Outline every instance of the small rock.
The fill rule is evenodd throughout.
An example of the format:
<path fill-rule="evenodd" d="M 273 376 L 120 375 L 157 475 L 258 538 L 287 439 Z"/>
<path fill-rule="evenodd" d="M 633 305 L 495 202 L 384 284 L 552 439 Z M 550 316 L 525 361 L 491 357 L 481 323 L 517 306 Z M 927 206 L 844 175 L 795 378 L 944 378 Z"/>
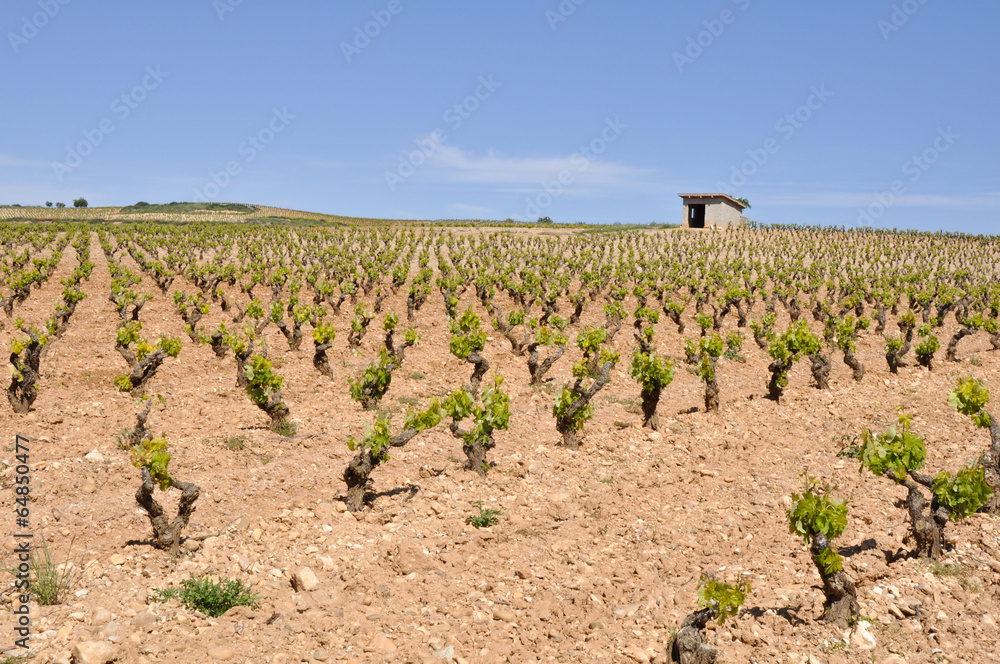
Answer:
<path fill-rule="evenodd" d="M 329 660 L 330 656 L 328 652 L 324 650 L 320 649 L 315 652 L 313 656 L 316 661 L 324 662 Z"/>
<path fill-rule="evenodd" d="M 104 457 L 96 449 L 85 455 L 85 459 L 92 462 L 99 463 L 104 463 Z"/>
<path fill-rule="evenodd" d="M 907 661 L 902 657 L 898 655 L 892 654 L 881 660 L 881 664 L 907 664 Z"/>
<path fill-rule="evenodd" d="M 235 657 L 235 652 L 231 649 L 227 647 L 216 647 L 208 650 L 207 652 L 208 656 L 216 660 L 227 661 Z"/>
<path fill-rule="evenodd" d="M 875 639 L 868 631 L 869 623 L 866 621 L 862 621 L 850 636 L 851 645 L 860 650 L 869 651 L 873 651 L 877 646 Z"/>
<path fill-rule="evenodd" d="M 111 621 L 112 615 L 108 609 L 102 607 L 96 610 L 91 621 L 93 625 L 103 625 Z"/>
<path fill-rule="evenodd" d="M 114 554 L 109 557 L 108 562 L 112 565 L 119 566 L 125 564 L 126 560 L 124 556 L 120 554 Z"/>
<path fill-rule="evenodd" d="M 637 662 L 641 664 L 649 664 L 650 660 L 648 655 L 643 651 L 636 647 L 626 650 L 626 654 L 632 659 Z"/>
<path fill-rule="evenodd" d="M 156 622 L 156 617 L 151 613 L 147 611 L 142 611 L 135 616 L 132 620 L 132 625 L 138 629 L 151 629 Z"/>
<path fill-rule="evenodd" d="M 184 543 L 184 549 L 189 552 L 196 552 L 202 548 L 202 544 L 200 541 L 193 539 L 187 539 Z"/>
<path fill-rule="evenodd" d="M 647 434 L 646 438 L 651 441 L 656 441 L 661 439 L 662 435 L 657 431 L 653 431 Z"/>
<path fill-rule="evenodd" d="M 318 579 L 312 570 L 308 567 L 302 567 L 295 572 L 292 577 L 292 584 L 295 589 L 300 592 L 305 591 L 311 591 L 318 586 Z"/>
<path fill-rule="evenodd" d="M 118 655 L 118 649 L 109 643 L 98 641 L 79 642 L 73 649 L 71 653 L 72 661 L 76 664 L 107 664 L 117 659 Z"/>
<path fill-rule="evenodd" d="M 516 622 L 516 616 L 512 612 L 502 609 L 495 609 L 493 612 L 493 616 L 494 620 L 502 621 L 507 622 Z"/>
<path fill-rule="evenodd" d="M 96 483 L 93 477 L 87 477 L 84 482 L 82 489 L 85 493 L 94 493 L 96 490 Z"/>
<path fill-rule="evenodd" d="M 377 632 L 364 648 L 364 652 L 370 652 L 393 653 L 397 651 L 397 646 L 381 632 Z"/>

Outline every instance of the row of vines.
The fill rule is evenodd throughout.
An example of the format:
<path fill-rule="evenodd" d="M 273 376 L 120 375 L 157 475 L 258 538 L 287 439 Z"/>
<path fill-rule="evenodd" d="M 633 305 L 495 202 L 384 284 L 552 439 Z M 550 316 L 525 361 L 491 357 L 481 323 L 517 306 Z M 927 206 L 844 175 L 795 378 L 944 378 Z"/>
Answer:
<path fill-rule="evenodd" d="M 531 235 L 402 227 L 262 227 L 198 224 L 183 227 L 154 224 L 95 225 L 9 224 L 1 226 L 0 305 L 18 333 L 11 347 L 10 402 L 16 413 L 27 413 L 38 394 L 39 365 L 48 347 L 65 332 L 78 302 L 86 296 L 109 298 L 120 318 L 112 343 L 123 361 L 113 389 L 144 399 L 161 365 L 182 353 L 185 344 L 209 345 L 218 359 L 234 358 L 237 384 L 277 432 L 292 436 L 296 428 L 263 333 L 273 325 L 292 351 L 306 351 L 316 372 L 332 377 L 329 353 L 337 348 L 372 352 L 368 366 L 347 385 L 331 384 L 330 390 L 346 389 L 359 408 L 372 413 L 368 428 L 345 441 L 354 455 L 343 473 L 349 510 L 362 510 L 376 469 L 390 460 L 390 453 L 443 422 L 465 453 L 469 469 L 486 478 L 497 431 L 507 430 L 511 416 L 508 379 L 491 370 L 487 350 L 509 352 L 526 367 L 530 385 L 543 385 L 561 361 L 572 377 L 554 390 L 551 402 L 552 424 L 566 448 L 577 450 L 596 407 L 595 396 L 619 375 L 633 379 L 645 427 L 658 429 L 661 400 L 682 366 L 703 382 L 705 410 L 722 410 L 719 363 L 741 361 L 745 342 L 752 341 L 771 359 L 759 389 L 780 406 L 792 372 L 802 364 L 817 389 L 828 389 L 837 359 L 858 383 L 871 373 L 857 356 L 861 340 L 884 349 L 885 369 L 894 374 L 912 358 L 930 371 L 962 363 L 968 338 L 978 336 L 1000 351 L 1000 241 L 993 238 L 807 229 L 731 229 L 725 233 L 637 232 L 597 235 Z M 906 508 L 920 555 L 940 557 L 946 524 L 981 510 L 996 510 L 1000 479 L 1000 424 L 987 410 L 989 390 L 971 374 L 955 384 L 950 403 L 991 435 L 979 462 L 954 472 L 922 473 L 927 448 L 906 414 L 886 433 L 865 432 L 858 457 L 863 468 L 907 488 Z M 136 499 L 149 515 L 157 547 L 176 549 L 199 494 L 199 487 L 170 475 L 168 441 L 147 433 L 148 403 L 121 444 L 142 474 Z M 858 611 L 853 583 L 845 574 L 833 541 L 846 527 L 847 504 L 813 481 L 797 496 L 788 514 L 792 532 L 804 538 L 823 581 L 830 618 L 843 623 Z M 431 310 L 444 312 L 449 329 L 448 352 L 469 367 L 465 383 L 394 420 L 381 405 L 410 348 L 421 343 L 421 320 Z M 31 325 L 17 318 L 18 306 L 51 277 L 70 246 L 77 261 L 51 317 Z M 141 309 L 156 294 L 170 299 L 188 337 L 147 338 Z M 93 237 L 107 260 L 111 291 L 100 294 L 85 286 L 94 267 L 89 254 Z M 712 585 L 709 611 L 686 626 L 702 627 L 747 588 Z M 153 494 L 175 487 L 183 493 L 176 518 L 168 519 Z M 684 352 L 675 358 L 663 351 L 667 340 Z M 213 310 L 223 317 L 214 327 L 202 323 Z"/>

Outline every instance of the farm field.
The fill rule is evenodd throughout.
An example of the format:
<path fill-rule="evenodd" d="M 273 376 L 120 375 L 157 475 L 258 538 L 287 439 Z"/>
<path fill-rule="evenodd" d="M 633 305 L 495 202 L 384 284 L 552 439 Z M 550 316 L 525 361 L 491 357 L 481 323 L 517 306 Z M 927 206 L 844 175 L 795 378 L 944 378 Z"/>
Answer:
<path fill-rule="evenodd" d="M 13 561 L 17 432 L 30 440 L 30 527 L 59 563 L 69 560 L 80 575 L 61 603 L 32 607 L 34 662 L 70 662 L 81 644 L 107 643 L 119 662 L 669 662 L 671 638 L 698 606 L 704 576 L 750 589 L 738 614 L 693 630 L 720 662 L 857 663 L 990 662 L 1000 656 L 1000 524 L 987 499 L 964 511 L 945 499 L 941 547 L 913 537 L 905 500 L 917 491 L 931 508 L 932 489 L 913 479 L 909 489 L 861 468 L 863 430 L 872 430 L 868 451 L 885 456 L 895 442 L 878 436 L 909 414 L 896 431 L 926 438 L 924 473 L 976 480 L 969 470 L 992 445 L 987 413 L 1000 414 L 1000 242 L 995 238 L 803 229 L 581 233 L 570 230 L 299 225 L 9 222 L 1 224 L 4 320 L 0 342 L 22 360 L 32 351 L 29 332 L 42 342 L 36 398 L 21 387 L 0 410 L 6 440 L 0 458 L 0 532 Z M 804 496 L 822 497 L 828 485 L 832 499 L 847 499 L 846 526 L 813 552 L 832 552 L 857 591 L 844 623 L 824 619 L 827 594 L 809 545 L 789 531 L 789 510 Z M 241 579 L 260 599 L 212 618 L 156 593 L 204 574 Z M 146 475 L 148 491 L 172 520 L 185 486 L 161 491 L 160 480 L 198 486 L 189 523 L 157 533 L 136 497 Z M 961 413 L 948 399 L 959 387 L 995 398 Z M 999 488 L 996 461 L 986 457 L 978 481 Z M 954 493 L 967 502 L 975 491 L 954 484 Z M 149 435 L 133 434 L 140 414 Z M 14 596 L 4 581 L 5 612 Z M 169 467 L 157 453 L 166 441 Z"/>

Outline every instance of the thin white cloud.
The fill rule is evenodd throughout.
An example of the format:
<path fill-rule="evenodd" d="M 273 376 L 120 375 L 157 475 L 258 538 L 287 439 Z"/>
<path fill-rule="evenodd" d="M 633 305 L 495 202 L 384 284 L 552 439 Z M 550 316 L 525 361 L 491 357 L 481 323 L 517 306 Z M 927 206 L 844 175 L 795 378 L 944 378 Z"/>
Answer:
<path fill-rule="evenodd" d="M 521 157 L 500 155 L 491 150 L 484 155 L 477 155 L 454 146 L 442 145 L 429 156 L 424 170 L 432 177 L 450 182 L 494 185 L 511 191 L 533 191 L 568 174 L 572 179 L 566 190 L 570 190 L 575 187 L 609 189 L 614 190 L 633 189 L 640 184 L 649 182 L 655 175 L 655 169 L 641 168 L 599 158 L 589 158 L 579 153 L 567 155 L 536 157 Z"/>
<path fill-rule="evenodd" d="M 51 162 L 40 162 L 20 159 L 7 155 L 0 154 L 0 167 L 34 168 L 51 168 Z"/>

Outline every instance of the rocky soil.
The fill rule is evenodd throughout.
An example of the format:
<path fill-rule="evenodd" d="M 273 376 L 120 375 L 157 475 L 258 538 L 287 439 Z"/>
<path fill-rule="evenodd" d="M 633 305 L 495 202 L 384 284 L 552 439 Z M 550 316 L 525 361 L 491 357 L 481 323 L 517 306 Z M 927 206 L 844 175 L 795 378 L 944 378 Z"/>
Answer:
<path fill-rule="evenodd" d="M 288 439 L 268 431 L 265 417 L 235 386 L 235 361 L 186 341 L 178 360 L 166 360 L 147 390 L 163 397 L 150 414 L 149 427 L 171 443 L 171 473 L 202 488 L 179 559 L 147 545 L 151 525 L 133 498 L 141 478 L 114 440 L 121 429 L 134 426 L 137 403 L 111 386 L 125 365 L 113 348 L 117 315 L 108 298 L 110 278 L 95 236 L 91 255 L 97 266 L 67 333 L 43 358 L 39 399 L 26 417 L 1 407 L 0 537 L 12 562 L 14 433 L 31 439 L 32 524 L 59 563 L 70 561 L 82 574 L 64 604 L 32 608 L 34 663 L 315 662 L 665 662 L 667 639 L 696 605 L 699 576 L 748 577 L 754 589 L 739 617 L 707 632 L 722 661 L 800 664 L 990 662 L 1000 657 L 1000 521 L 982 514 L 948 526 L 949 551 L 937 564 L 910 557 L 902 490 L 884 479 L 859 473 L 857 461 L 837 454 L 855 433 L 892 424 L 900 407 L 916 415 L 914 429 L 927 437 L 929 471 L 956 470 L 985 449 L 989 436 L 950 408 L 946 400 L 958 377 L 972 372 L 1000 396 L 1000 357 L 981 335 L 961 342 L 959 363 L 938 363 L 931 372 L 914 364 L 889 375 L 880 337 L 865 335 L 858 354 L 869 374 L 857 385 L 837 353 L 829 391 L 816 390 L 805 364 L 796 365 L 783 403 L 765 400 L 768 358 L 747 337 L 743 362 L 720 360 L 721 412 L 703 413 L 703 384 L 681 365 L 659 404 L 662 432 L 642 430 L 638 386 L 627 374 L 627 359 L 618 364 L 575 453 L 558 446 L 551 401 L 580 353 L 574 348 L 556 364 L 546 386 L 529 388 L 526 358 L 514 357 L 501 334 L 491 336 L 484 354 L 512 394 L 510 430 L 499 432 L 487 480 L 464 468 L 461 447 L 443 425 L 422 434 L 373 473 L 376 493 L 363 513 L 349 513 L 343 503 L 348 434 L 360 435 L 372 417 L 348 398 L 347 384 L 378 351 L 380 316 L 356 354 L 347 350 L 347 316 L 336 321 L 338 337 L 330 353 L 333 381 L 315 372 L 310 341 L 293 353 L 273 325 L 265 331 L 298 432 Z M 831 484 L 850 501 L 849 527 L 839 542 L 847 573 L 857 581 L 863 622 L 846 631 L 821 622 L 823 594 L 805 545 L 789 533 L 785 511 L 809 474 Z M 399 427 L 406 408 L 452 391 L 466 381 L 471 368 L 448 354 L 448 333 L 437 292 L 419 313 L 420 344 L 409 351 L 384 402 Z M 238 607 L 215 619 L 154 598 L 154 591 L 204 573 L 244 579 L 261 595 L 259 609 Z M 27 321 L 41 323 L 51 312 L 74 253 L 70 250 L 55 276 L 17 310 Z M 141 312 L 147 337 L 184 334 L 170 298 L 158 294 Z M 656 340 L 662 351 L 682 356 L 682 340 L 668 320 L 660 320 Z M 466 522 L 480 505 L 502 511 L 497 526 L 477 529 Z M 11 643 L 10 592 L 0 612 L 5 646 Z M 628 327 L 614 341 L 626 359 L 633 344 Z M 212 328 L 224 316 L 215 305 L 200 327 Z M 404 294 L 385 303 L 405 317 Z M 598 322 L 601 307 L 593 306 L 584 321 Z M 6 349 L 12 336 L 9 320 L 0 339 Z M 179 491 L 160 498 L 173 511 Z"/>

